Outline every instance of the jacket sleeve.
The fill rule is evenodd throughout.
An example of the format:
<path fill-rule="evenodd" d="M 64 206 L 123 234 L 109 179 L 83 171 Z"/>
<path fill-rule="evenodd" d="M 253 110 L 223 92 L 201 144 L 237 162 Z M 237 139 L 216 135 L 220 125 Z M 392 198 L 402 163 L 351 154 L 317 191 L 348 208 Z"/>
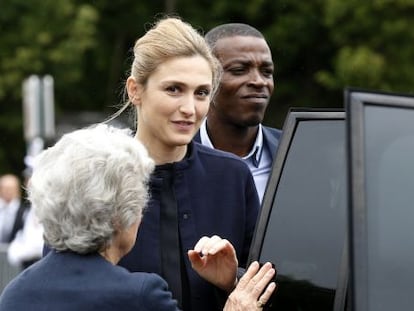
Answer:
<path fill-rule="evenodd" d="M 177 301 L 172 297 L 172 293 L 168 290 L 168 286 L 165 280 L 156 274 L 152 273 L 146 275 L 145 280 L 142 287 L 142 294 L 143 300 L 139 307 L 139 310 L 146 310 L 151 311 L 155 310 L 172 311 L 180 311 L 177 305 Z"/>

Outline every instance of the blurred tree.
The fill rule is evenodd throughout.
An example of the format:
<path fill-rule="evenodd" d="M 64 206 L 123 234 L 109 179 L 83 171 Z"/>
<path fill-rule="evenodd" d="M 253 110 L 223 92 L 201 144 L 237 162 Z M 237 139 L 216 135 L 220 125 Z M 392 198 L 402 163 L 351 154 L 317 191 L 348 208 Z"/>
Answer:
<path fill-rule="evenodd" d="M 23 168 L 23 157 L 25 149 L 23 138 L 21 89 L 23 80 L 31 74 L 52 74 L 57 81 L 56 86 L 57 90 L 64 90 L 65 95 L 73 96 L 82 82 L 83 76 L 83 54 L 96 44 L 94 40 L 98 15 L 94 7 L 86 4 L 77 6 L 73 0 L 62 1 L 46 0 L 14 0 L 12 1 L 0 1 L 0 29 L 1 33 L 0 40 L 0 110 L 1 114 L 0 123 L 1 138 L 0 161 L 0 171 L 16 171 Z"/>
<path fill-rule="evenodd" d="M 14 99 L 21 99 L 21 84 L 24 78 L 31 74 L 50 74 L 59 76 L 58 86 L 62 85 L 66 88 L 73 88 L 79 85 L 83 77 L 83 54 L 92 48 L 96 43 L 95 37 L 98 14 L 94 7 L 87 5 L 76 5 L 73 0 L 64 1 L 40 0 L 24 1 L 20 0 L 1 3 L 0 22 L 2 34 L 0 41 L 2 48 L 0 52 L 0 69 L 2 73 L 0 80 L 0 101 L 5 98 Z"/>
<path fill-rule="evenodd" d="M 356 0 L 343 1 L 339 0 L 326 0 L 324 10 L 324 23 L 329 32 L 330 44 L 335 48 L 335 52 L 330 56 L 330 67 L 318 71 L 315 77 L 318 82 L 326 88 L 334 90 L 341 89 L 347 85 L 398 92 L 414 92 L 414 45 L 414 1 L 400 0 L 376 0 L 363 2 Z"/>
<path fill-rule="evenodd" d="M 118 0 L 119 1 L 96 0 L 92 1 L 84 0 L 77 0 L 80 6 L 83 3 L 91 3 L 100 16 L 96 26 L 98 30 L 94 38 L 98 44 L 85 55 L 85 75 L 83 81 L 81 97 L 77 101 L 82 102 L 89 101 L 89 109 L 108 110 L 120 101 L 120 95 L 123 91 L 122 81 L 127 78 L 125 75 L 129 70 L 132 58 L 132 48 L 135 40 L 143 34 L 150 23 L 154 21 L 154 15 L 159 12 L 163 11 L 165 5 L 164 1 L 158 0 L 148 2 L 144 1 Z M 78 109 L 76 104 L 74 109 Z"/>

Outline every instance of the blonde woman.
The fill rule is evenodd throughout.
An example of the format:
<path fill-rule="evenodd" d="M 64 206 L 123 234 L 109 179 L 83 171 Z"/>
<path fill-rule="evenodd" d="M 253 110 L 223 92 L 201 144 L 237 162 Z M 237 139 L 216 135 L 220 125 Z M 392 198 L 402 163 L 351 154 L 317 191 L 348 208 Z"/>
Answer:
<path fill-rule="evenodd" d="M 204 311 L 221 310 L 225 300 L 217 297 L 226 298 L 236 283 L 236 269 L 217 269 L 216 287 L 202 278 L 191 268 L 195 264 L 211 269 L 216 266 L 218 258 L 201 253 L 186 253 L 204 236 L 218 236 L 229 241 L 235 248 L 239 265 L 245 267 L 259 208 L 259 201 L 252 176 L 247 165 L 234 155 L 205 147 L 192 141 L 206 115 L 219 83 L 221 72 L 220 64 L 212 54 L 203 37 L 190 25 L 177 18 L 165 18 L 160 21 L 135 43 L 131 72 L 126 84 L 129 101 L 124 108 L 131 105 L 135 108 L 137 117 L 136 139 L 144 144 L 156 165 L 150 181 L 151 198 L 137 236 L 136 244 L 130 253 L 118 263 L 131 271 L 155 272 L 166 279 L 175 299 L 183 310 Z"/>

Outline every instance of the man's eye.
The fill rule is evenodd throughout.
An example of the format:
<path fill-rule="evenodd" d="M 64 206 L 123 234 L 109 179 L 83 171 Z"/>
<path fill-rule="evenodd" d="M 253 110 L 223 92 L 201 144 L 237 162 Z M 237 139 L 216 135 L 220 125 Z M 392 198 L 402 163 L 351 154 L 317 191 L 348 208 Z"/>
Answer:
<path fill-rule="evenodd" d="M 268 77 L 272 76 L 274 72 L 273 69 L 263 69 L 262 72 L 263 75 L 267 77 Z"/>
<path fill-rule="evenodd" d="M 245 68 L 241 67 L 237 67 L 229 69 L 229 73 L 230 72 L 235 75 L 240 75 L 244 73 L 245 72 Z"/>

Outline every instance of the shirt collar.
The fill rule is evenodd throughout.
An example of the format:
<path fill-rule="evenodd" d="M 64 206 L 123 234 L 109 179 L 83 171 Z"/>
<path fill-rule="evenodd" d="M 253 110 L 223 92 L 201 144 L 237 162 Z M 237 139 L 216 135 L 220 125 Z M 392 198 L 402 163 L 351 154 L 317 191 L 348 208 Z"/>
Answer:
<path fill-rule="evenodd" d="M 204 118 L 204 119 L 200 127 L 200 136 L 201 144 L 214 149 L 214 147 L 208 135 L 206 127 L 206 122 L 207 118 Z"/>
<path fill-rule="evenodd" d="M 2 209 L 6 211 L 7 213 L 14 214 L 16 213 L 20 205 L 20 200 L 18 199 L 13 199 L 8 203 L 4 202 Z"/>
<path fill-rule="evenodd" d="M 248 155 L 245 156 L 241 158 L 245 160 L 251 159 L 251 160 L 255 167 L 259 166 L 263 151 L 263 137 L 262 126 L 263 125 L 259 124 L 259 127 L 255 142 L 252 148 L 248 154 Z M 204 145 L 214 149 L 214 147 L 208 135 L 206 127 L 206 122 L 207 118 L 205 118 L 202 123 L 200 129 L 200 135 L 201 143 Z"/>
<path fill-rule="evenodd" d="M 255 167 L 259 167 L 259 166 L 263 151 L 263 139 L 262 126 L 260 123 L 259 126 L 258 131 L 255 142 L 253 146 L 248 155 L 242 158 L 246 160 L 251 159 Z"/>

